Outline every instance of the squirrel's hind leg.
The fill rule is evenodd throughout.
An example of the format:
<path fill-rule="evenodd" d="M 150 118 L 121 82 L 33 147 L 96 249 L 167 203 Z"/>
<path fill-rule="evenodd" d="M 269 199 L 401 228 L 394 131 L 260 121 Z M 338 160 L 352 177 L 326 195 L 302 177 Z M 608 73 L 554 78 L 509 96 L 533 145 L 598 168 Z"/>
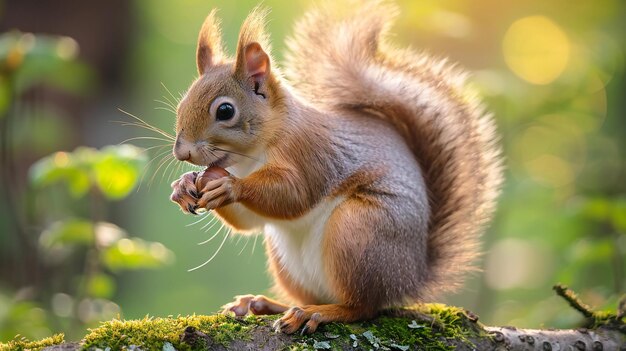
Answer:
<path fill-rule="evenodd" d="M 250 313 L 256 315 L 266 315 L 279 314 L 285 312 L 289 307 L 286 305 L 262 295 L 250 295 L 240 295 L 235 297 L 235 301 L 222 306 L 222 313 L 227 314 L 233 313 L 237 316 L 244 316 Z"/>
<path fill-rule="evenodd" d="M 389 212 L 384 210 L 397 205 L 394 198 L 364 194 L 352 195 L 336 208 L 329 219 L 324 233 L 323 254 L 326 272 L 337 299 L 337 304 L 306 304 L 300 307 L 292 307 L 274 325 L 277 331 L 293 333 L 303 326 L 302 333 L 306 334 L 314 332 L 320 324 L 335 322 L 346 323 L 374 318 L 383 307 L 394 305 L 415 294 L 419 290 L 424 258 L 424 238 L 419 235 L 417 227 L 418 221 L 409 216 L 418 212 L 419 208 L 409 208 L 406 215 L 402 214 L 394 218 L 389 217 Z"/>
<path fill-rule="evenodd" d="M 387 239 L 379 232 L 380 228 L 393 228 L 393 221 L 386 217 L 376 198 L 353 197 L 346 200 L 337 207 L 329 219 L 324 236 L 324 261 L 330 284 L 333 288 L 338 301 L 334 304 L 306 304 L 300 307 L 292 307 L 274 325 L 277 332 L 294 333 L 302 327 L 301 334 L 309 334 L 314 332 L 320 324 L 335 322 L 347 323 L 374 318 L 384 304 L 386 276 L 393 275 L 395 271 L 384 271 L 380 266 L 396 258 L 380 257 L 375 254 Z M 384 256 L 393 256 L 395 252 L 383 252 Z"/>

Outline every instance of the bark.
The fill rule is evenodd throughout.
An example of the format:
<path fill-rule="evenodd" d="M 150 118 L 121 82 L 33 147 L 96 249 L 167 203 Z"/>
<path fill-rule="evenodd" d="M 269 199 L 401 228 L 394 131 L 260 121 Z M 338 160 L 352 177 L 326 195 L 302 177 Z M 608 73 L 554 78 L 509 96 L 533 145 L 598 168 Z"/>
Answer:
<path fill-rule="evenodd" d="M 494 344 L 491 349 L 496 349 L 496 346 L 501 349 L 506 350 L 535 351 L 566 350 L 588 350 L 592 351 L 613 350 L 626 350 L 626 334 L 615 329 L 600 328 L 593 330 L 583 328 L 571 330 L 543 330 L 521 329 L 510 327 L 484 327 L 493 337 Z"/>

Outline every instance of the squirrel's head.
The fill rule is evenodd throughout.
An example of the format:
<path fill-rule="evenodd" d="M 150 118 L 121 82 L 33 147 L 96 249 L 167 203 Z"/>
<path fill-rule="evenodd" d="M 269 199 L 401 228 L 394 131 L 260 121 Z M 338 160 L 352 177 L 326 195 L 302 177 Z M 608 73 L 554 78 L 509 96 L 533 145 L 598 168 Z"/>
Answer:
<path fill-rule="evenodd" d="M 263 29 L 265 12 L 257 9 L 250 14 L 244 23 L 239 36 L 237 50 L 235 59 L 229 59 L 224 53 L 221 42 L 219 24 L 213 9 L 202 26 L 199 35 L 197 49 L 197 65 L 199 76 L 193 83 L 177 107 L 176 138 L 173 153 L 178 160 L 185 161 L 198 165 L 227 167 L 236 163 L 244 157 L 268 142 L 277 124 L 275 115 L 276 105 L 281 99 L 279 95 L 278 80 L 270 71 L 269 45 Z"/>

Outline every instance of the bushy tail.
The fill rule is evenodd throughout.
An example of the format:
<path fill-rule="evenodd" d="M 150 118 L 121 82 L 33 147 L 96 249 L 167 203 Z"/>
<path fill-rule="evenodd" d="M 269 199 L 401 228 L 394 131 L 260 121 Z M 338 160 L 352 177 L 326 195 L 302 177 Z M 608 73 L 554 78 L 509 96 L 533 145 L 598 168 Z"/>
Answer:
<path fill-rule="evenodd" d="M 315 8 L 296 24 L 295 34 L 288 42 L 286 76 L 302 95 L 325 110 L 362 110 L 390 121 L 404 137 L 424 171 L 432 213 L 429 228 L 428 248 L 430 273 L 425 292 L 430 294 L 453 289 L 461 283 L 478 254 L 478 237 L 486 221 L 491 217 L 501 181 L 500 151 L 495 142 L 494 123 L 475 97 L 464 86 L 464 73 L 443 61 L 407 50 L 393 49 L 385 42 L 387 31 L 397 12 L 396 8 L 384 1 L 351 2 L 343 10 L 329 3 Z"/>

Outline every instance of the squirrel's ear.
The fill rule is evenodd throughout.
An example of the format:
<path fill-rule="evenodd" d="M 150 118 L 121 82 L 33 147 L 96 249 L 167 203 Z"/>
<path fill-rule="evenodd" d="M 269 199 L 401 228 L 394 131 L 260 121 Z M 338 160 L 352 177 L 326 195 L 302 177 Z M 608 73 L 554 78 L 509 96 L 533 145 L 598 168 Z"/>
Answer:
<path fill-rule="evenodd" d="M 222 61 L 224 57 L 221 39 L 220 23 L 216 16 L 217 9 L 213 9 L 205 20 L 199 32 L 196 57 L 197 57 L 197 66 L 199 74 L 202 75 L 206 69 Z"/>
<path fill-rule="evenodd" d="M 236 76 L 243 81 L 250 82 L 252 87 L 256 89 L 263 85 L 270 73 L 270 54 L 266 52 L 269 48 L 267 37 L 264 31 L 264 22 L 267 11 L 256 7 L 246 19 L 241 29 L 238 42 L 235 70 Z"/>
<path fill-rule="evenodd" d="M 252 83 L 254 87 L 262 86 L 270 72 L 270 59 L 267 53 L 264 52 L 260 44 L 256 42 L 253 42 L 246 45 L 242 52 L 242 59 L 241 66 L 239 66 L 239 59 L 237 70 L 240 75 L 240 77 Z"/>

